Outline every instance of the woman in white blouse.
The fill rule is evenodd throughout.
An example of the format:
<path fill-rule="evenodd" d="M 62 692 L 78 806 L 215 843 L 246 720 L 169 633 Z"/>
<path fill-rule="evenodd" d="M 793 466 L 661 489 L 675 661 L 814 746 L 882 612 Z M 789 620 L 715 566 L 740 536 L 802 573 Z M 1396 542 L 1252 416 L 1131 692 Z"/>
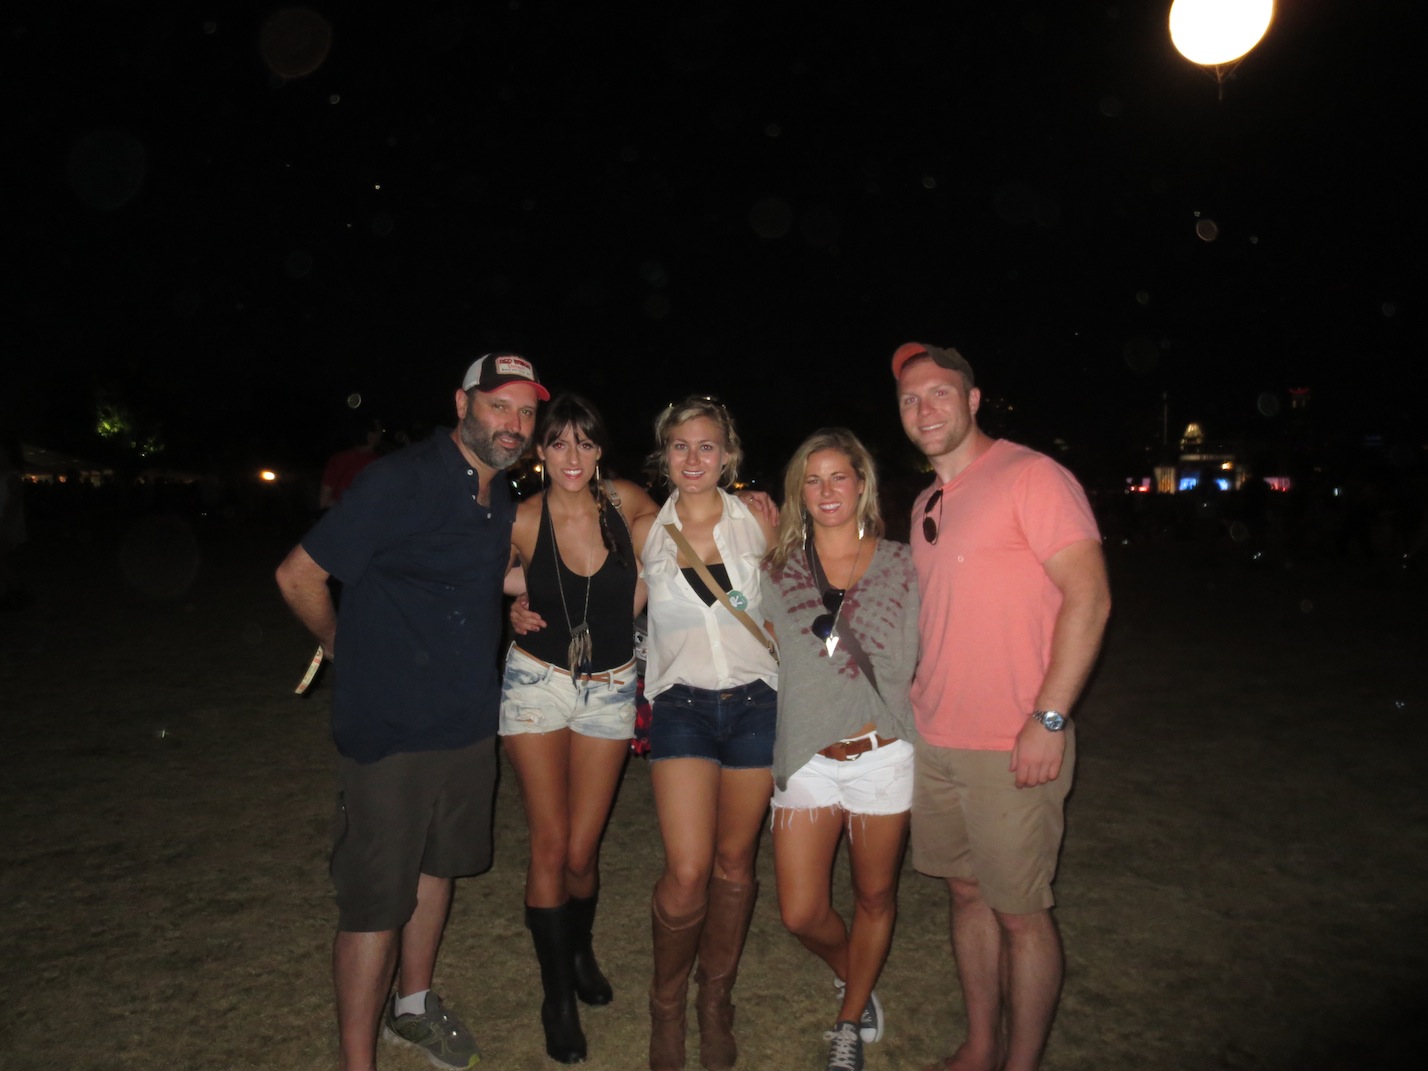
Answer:
<path fill-rule="evenodd" d="M 741 452 L 734 422 L 722 403 L 693 396 L 666 409 L 656 422 L 660 465 L 673 491 L 652 525 L 643 553 L 650 625 L 646 692 L 654 705 L 651 738 L 652 781 L 666 864 L 653 892 L 654 969 L 650 1000 L 651 1018 L 650 1066 L 653 1071 L 683 1069 L 687 985 L 695 961 L 702 1065 L 711 1071 L 732 1067 L 737 1057 L 730 997 L 757 890 L 754 874 L 755 852 L 773 786 L 771 771 L 776 715 L 777 664 L 762 613 L 760 561 L 775 531 L 778 509 L 761 491 L 736 497 L 722 489 L 736 477 Z M 717 591 L 702 578 L 708 572 Z"/>

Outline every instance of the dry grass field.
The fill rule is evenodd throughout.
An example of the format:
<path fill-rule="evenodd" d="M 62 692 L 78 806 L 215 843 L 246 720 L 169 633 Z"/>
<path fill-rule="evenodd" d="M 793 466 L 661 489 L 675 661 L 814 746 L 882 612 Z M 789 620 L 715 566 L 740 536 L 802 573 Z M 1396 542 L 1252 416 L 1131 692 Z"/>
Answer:
<path fill-rule="evenodd" d="M 1425 803 L 1424 575 L 1369 566 L 1196 564 L 1179 549 L 1110 549 L 1117 606 L 1101 669 L 1079 713 L 1081 756 L 1057 894 L 1069 959 L 1065 993 L 1045 1064 L 1048 1070 L 1407 1068 L 1428 973 L 1428 808 Z M 0 811 L 5 831 L 0 879 L 0 1069 L 327 1069 L 335 1066 L 328 961 L 333 915 L 326 872 L 333 758 L 326 725 L 330 690 L 301 701 L 289 694 L 311 646 L 279 602 L 270 574 L 286 543 L 270 533 L 192 536 L 181 522 L 146 521 L 113 540 L 75 538 L 29 547 L 21 564 L 37 597 L 32 609 L 0 616 Z M 494 870 L 460 883 L 438 971 L 438 988 L 479 1035 L 491 1068 L 547 1068 L 537 1020 L 540 982 L 521 914 L 525 821 L 508 767 L 500 785 Z M 630 762 L 605 844 L 598 948 L 618 994 L 610 1007 L 585 1011 L 592 1070 L 641 1068 L 647 1036 L 648 892 L 661 863 L 646 764 Z M 821 1068 L 833 1000 L 829 975 L 780 928 L 767 845 L 759 863 L 764 885 L 736 997 L 744 1069 Z M 962 1023 L 941 886 L 907 869 L 902 880 L 900 925 L 880 990 L 889 1014 L 887 1039 L 867 1052 L 871 1071 L 916 1070 L 957 1044 Z M 383 1047 L 383 1068 L 426 1068 L 420 1054 Z"/>

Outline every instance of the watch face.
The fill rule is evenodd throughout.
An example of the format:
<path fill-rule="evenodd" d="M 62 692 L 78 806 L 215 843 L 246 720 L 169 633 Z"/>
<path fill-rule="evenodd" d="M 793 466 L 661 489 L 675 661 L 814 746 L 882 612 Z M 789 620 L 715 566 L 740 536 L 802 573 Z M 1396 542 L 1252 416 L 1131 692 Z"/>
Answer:
<path fill-rule="evenodd" d="M 1065 719 L 1061 714 L 1053 711 L 1042 712 L 1038 715 L 1038 719 L 1049 731 L 1059 731 L 1064 727 Z"/>

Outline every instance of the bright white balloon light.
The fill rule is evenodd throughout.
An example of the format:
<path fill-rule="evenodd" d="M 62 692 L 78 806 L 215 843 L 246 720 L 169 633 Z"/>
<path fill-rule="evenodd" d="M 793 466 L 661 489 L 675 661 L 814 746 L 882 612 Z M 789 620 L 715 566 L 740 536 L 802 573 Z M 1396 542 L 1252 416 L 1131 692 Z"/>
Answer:
<path fill-rule="evenodd" d="M 1241 58 L 1262 39 L 1272 20 L 1274 0 L 1174 0 L 1169 11 L 1169 30 L 1172 41 L 1179 52 L 1194 63 L 1207 66 L 1219 66 Z"/>

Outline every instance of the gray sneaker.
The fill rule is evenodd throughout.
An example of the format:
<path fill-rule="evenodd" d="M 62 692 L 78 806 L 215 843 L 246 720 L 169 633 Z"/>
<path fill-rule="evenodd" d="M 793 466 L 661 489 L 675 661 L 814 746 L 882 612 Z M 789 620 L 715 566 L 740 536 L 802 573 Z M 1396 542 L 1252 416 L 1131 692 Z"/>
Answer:
<path fill-rule="evenodd" d="M 864 1071 L 863 1041 L 856 1023 L 848 1021 L 841 1021 L 836 1024 L 834 1029 L 824 1033 L 823 1037 L 829 1044 L 829 1054 L 825 1071 Z"/>
<path fill-rule="evenodd" d="M 872 991 L 858 1021 L 859 1032 L 863 1043 L 870 1044 L 880 1041 L 884 1033 L 884 1011 L 876 992 Z M 835 988 L 841 1001 L 847 983 L 835 977 Z"/>
<path fill-rule="evenodd" d="M 427 991 L 423 1014 L 394 1016 L 395 997 L 389 1001 L 383 1019 L 383 1035 L 386 1040 L 423 1049 L 431 1065 L 451 1071 L 466 1071 L 480 1063 L 480 1053 L 472 1034 L 455 1016 L 444 1008 L 440 999 L 434 992 Z"/>

